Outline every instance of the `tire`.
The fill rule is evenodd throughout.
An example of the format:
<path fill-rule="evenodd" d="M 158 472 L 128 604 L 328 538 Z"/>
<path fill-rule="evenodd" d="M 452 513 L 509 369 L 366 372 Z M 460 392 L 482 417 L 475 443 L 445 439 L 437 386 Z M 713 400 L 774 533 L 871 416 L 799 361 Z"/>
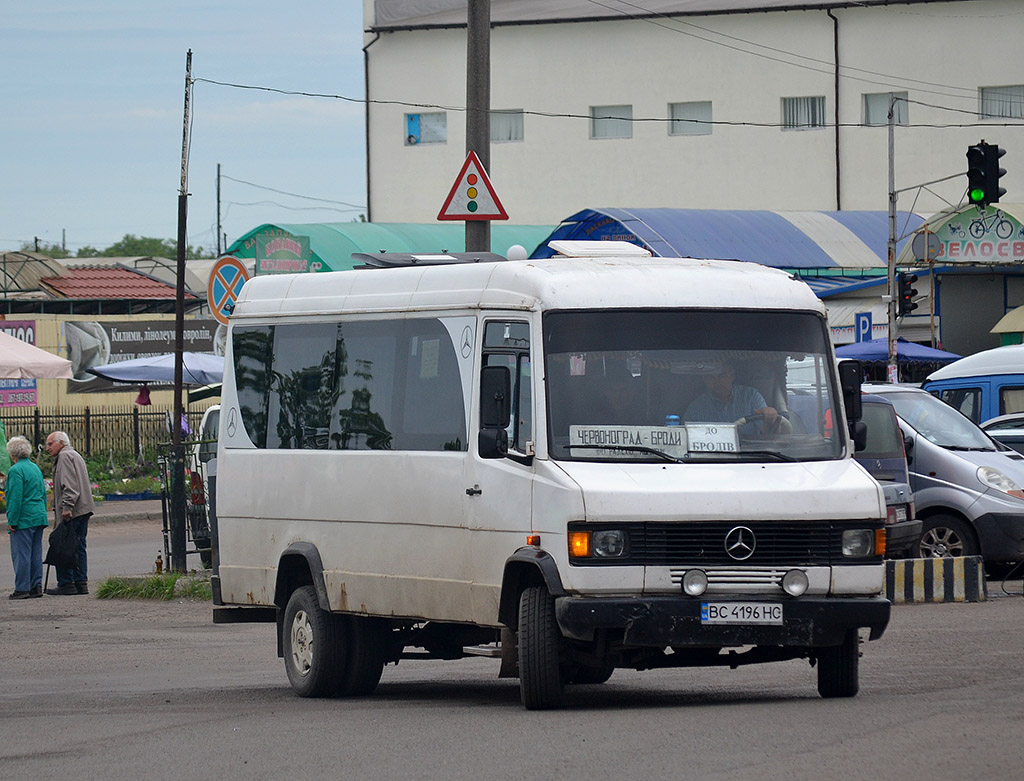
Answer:
<path fill-rule="evenodd" d="M 385 640 L 384 627 L 377 619 L 355 616 L 349 616 L 344 619 L 347 625 L 348 655 L 344 677 L 337 694 L 341 696 L 367 696 L 374 691 L 380 680 L 384 664 L 383 644 Z"/>
<path fill-rule="evenodd" d="M 344 627 L 341 617 L 333 615 L 321 609 L 313 586 L 305 586 L 295 590 L 291 595 L 285 609 L 284 620 L 284 654 L 287 676 L 292 687 L 301 697 L 321 697 L 334 695 L 342 683 L 346 662 Z"/>
<path fill-rule="evenodd" d="M 573 684 L 590 685 L 602 684 L 609 680 L 613 673 L 615 668 L 609 663 L 599 667 L 581 666 L 576 669 L 568 682 Z"/>
<path fill-rule="evenodd" d="M 817 685 L 820 696 L 824 698 L 842 698 L 855 696 L 859 690 L 859 637 L 856 628 L 847 631 L 844 641 L 841 645 L 819 649 L 817 655 Z"/>
<path fill-rule="evenodd" d="M 522 704 L 529 710 L 555 709 L 564 705 L 564 689 L 560 672 L 559 651 L 562 639 L 554 614 L 554 600 L 543 586 L 533 586 L 524 590 L 520 597 L 519 609 L 518 644 L 520 687 Z"/>
<path fill-rule="evenodd" d="M 918 543 L 917 556 L 921 558 L 942 558 L 978 555 L 979 551 L 972 530 L 960 519 L 947 515 L 936 515 L 924 520 L 921 537 Z"/>

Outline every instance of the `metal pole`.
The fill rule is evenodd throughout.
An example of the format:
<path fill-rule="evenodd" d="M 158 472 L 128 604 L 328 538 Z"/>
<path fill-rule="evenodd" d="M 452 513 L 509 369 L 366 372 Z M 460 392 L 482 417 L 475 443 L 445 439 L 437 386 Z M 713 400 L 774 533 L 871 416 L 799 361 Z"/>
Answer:
<path fill-rule="evenodd" d="M 895 94 L 889 93 L 888 131 L 888 175 L 889 207 L 888 218 L 889 226 L 887 271 L 889 299 L 888 306 L 888 345 L 887 380 L 894 383 L 898 381 L 897 344 L 898 335 L 896 322 L 897 316 L 898 293 L 896 286 L 895 252 L 896 248 L 896 207 L 897 197 L 895 189 L 894 158 L 894 116 Z"/>
<path fill-rule="evenodd" d="M 177 286 L 176 293 L 174 399 L 172 421 L 172 444 L 169 462 L 170 471 L 171 497 L 170 517 L 171 529 L 169 569 L 180 572 L 186 572 L 185 549 L 185 517 L 184 446 L 182 440 L 182 402 L 185 260 L 187 241 L 187 217 L 189 132 L 192 50 L 187 52 L 185 87 L 183 135 L 181 165 L 181 186 L 178 202 Z"/>
<path fill-rule="evenodd" d="M 490 173 L 489 153 L 490 139 L 490 39 L 490 0 L 468 0 L 467 14 L 467 102 L 466 125 L 466 152 L 475 152 L 484 170 Z M 467 220 L 465 224 L 465 248 L 467 252 L 490 251 L 490 220 Z"/>
<path fill-rule="evenodd" d="M 216 233 L 216 252 L 218 259 L 221 255 L 221 164 L 217 163 L 216 193 L 216 222 L 217 226 Z"/>

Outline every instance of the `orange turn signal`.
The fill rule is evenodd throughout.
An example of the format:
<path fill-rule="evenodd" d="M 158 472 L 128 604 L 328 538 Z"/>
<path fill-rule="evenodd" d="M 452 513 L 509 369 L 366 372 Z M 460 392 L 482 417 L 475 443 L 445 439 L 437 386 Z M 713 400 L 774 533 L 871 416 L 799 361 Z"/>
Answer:
<path fill-rule="evenodd" d="M 526 540 L 527 546 L 540 547 L 540 534 L 528 534 Z"/>
<path fill-rule="evenodd" d="M 886 530 L 882 528 L 875 530 L 875 537 L 874 541 L 875 545 L 875 554 L 878 556 L 884 556 L 886 551 Z"/>
<path fill-rule="evenodd" d="M 568 536 L 569 552 L 571 557 L 584 558 L 591 556 L 591 533 L 588 531 L 571 531 Z"/>

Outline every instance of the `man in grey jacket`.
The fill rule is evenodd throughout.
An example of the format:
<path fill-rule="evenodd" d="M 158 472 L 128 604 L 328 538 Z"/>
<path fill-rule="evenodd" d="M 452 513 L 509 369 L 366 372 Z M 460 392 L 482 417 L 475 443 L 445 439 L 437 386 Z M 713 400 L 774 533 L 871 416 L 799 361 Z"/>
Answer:
<path fill-rule="evenodd" d="M 88 522 L 94 511 L 91 484 L 84 459 L 71 445 L 68 435 L 61 431 L 55 431 L 46 438 L 46 449 L 54 460 L 53 483 L 53 494 L 56 524 L 70 523 L 78 537 L 78 561 L 73 569 L 57 568 L 57 586 L 46 590 L 46 594 L 61 595 L 88 594 L 86 539 L 88 531 Z"/>

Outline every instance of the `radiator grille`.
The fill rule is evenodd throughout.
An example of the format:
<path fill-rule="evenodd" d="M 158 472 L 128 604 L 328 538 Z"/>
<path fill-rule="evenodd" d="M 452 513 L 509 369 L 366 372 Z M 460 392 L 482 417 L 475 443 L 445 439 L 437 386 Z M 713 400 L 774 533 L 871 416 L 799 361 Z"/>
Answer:
<path fill-rule="evenodd" d="M 679 565 L 765 567 L 780 565 L 829 565 L 835 563 L 872 562 L 874 558 L 852 560 L 842 556 L 842 532 L 848 528 L 880 528 L 880 521 L 734 522 L 643 522 L 599 524 L 576 523 L 568 525 L 570 530 L 624 529 L 629 536 L 628 556 L 612 559 L 573 559 L 572 563 L 578 565 L 641 565 L 666 566 Z M 730 556 L 726 549 L 726 536 L 739 527 L 744 527 L 752 533 L 755 548 L 749 558 L 739 559 Z"/>

